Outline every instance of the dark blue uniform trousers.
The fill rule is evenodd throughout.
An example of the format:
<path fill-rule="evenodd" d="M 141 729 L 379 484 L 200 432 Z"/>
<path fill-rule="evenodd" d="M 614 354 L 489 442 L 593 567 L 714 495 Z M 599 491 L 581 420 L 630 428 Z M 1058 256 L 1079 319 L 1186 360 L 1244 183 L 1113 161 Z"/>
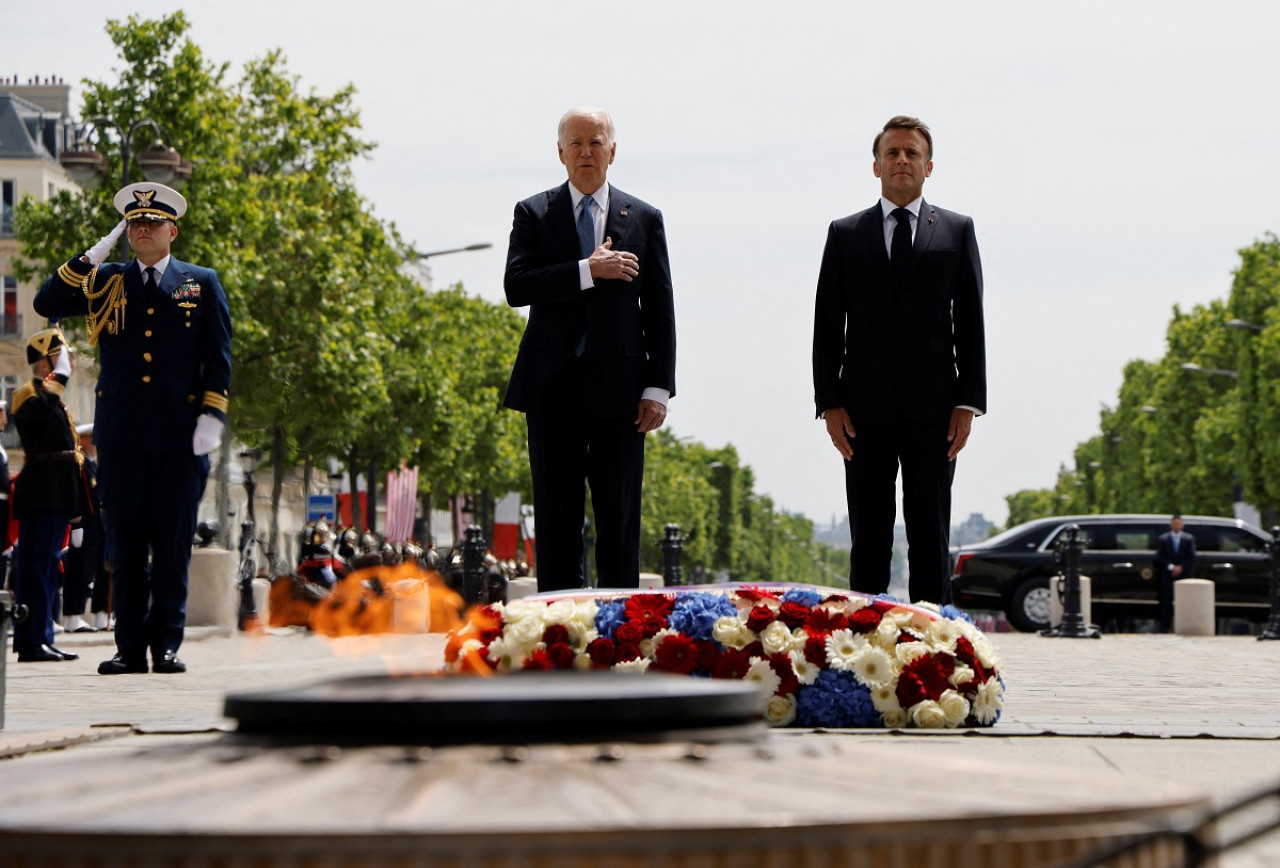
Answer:
<path fill-rule="evenodd" d="M 109 554 L 113 565 L 114 608 L 116 616 L 115 638 L 119 655 L 132 662 L 145 661 L 147 648 L 157 660 L 167 651 L 177 651 L 183 639 L 189 568 L 198 507 L 209 469 L 208 457 L 189 455 L 151 455 L 100 448 L 98 480 Z"/>
<path fill-rule="evenodd" d="M 27 618 L 15 623 L 13 647 L 17 654 L 33 653 L 43 645 L 54 645 L 53 610 L 59 583 L 59 557 L 70 521 L 69 516 L 56 513 L 40 512 L 22 517 L 15 553 L 14 589 L 16 600 L 28 607 Z"/>

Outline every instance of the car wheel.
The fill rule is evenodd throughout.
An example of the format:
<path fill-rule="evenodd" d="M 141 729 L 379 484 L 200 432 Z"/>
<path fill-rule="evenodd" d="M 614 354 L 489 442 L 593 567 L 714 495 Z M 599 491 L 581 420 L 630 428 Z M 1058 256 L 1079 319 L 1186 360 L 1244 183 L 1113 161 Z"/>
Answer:
<path fill-rule="evenodd" d="M 1051 608 L 1051 594 L 1048 577 L 1036 577 L 1023 582 L 1013 593 L 1006 613 L 1009 621 L 1016 629 L 1025 632 L 1034 632 L 1046 629 L 1050 626 Z"/>

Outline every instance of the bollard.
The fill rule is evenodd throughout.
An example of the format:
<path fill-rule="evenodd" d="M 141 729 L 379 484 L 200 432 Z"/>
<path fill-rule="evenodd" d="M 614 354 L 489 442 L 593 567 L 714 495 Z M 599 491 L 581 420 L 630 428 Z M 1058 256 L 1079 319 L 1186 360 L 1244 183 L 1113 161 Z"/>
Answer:
<path fill-rule="evenodd" d="M 470 525 L 465 528 L 462 550 L 464 572 L 462 594 L 465 602 L 469 605 L 483 602 L 486 594 L 486 584 L 484 564 L 484 555 L 487 547 L 482 528 L 476 525 Z"/>
<path fill-rule="evenodd" d="M 257 609 L 253 589 L 253 583 L 256 573 L 254 554 L 255 536 L 255 522 L 250 519 L 241 523 L 239 563 L 236 580 L 239 600 L 237 615 L 237 626 L 240 631 L 253 630 L 257 619 Z"/>
<path fill-rule="evenodd" d="M 679 525 L 674 523 L 667 523 L 665 527 L 664 535 L 660 543 L 663 561 L 663 576 L 664 586 L 671 587 L 683 584 L 681 563 L 685 538 L 681 535 Z"/>
<path fill-rule="evenodd" d="M 1041 632 L 1041 636 L 1071 638 L 1100 638 L 1100 632 L 1096 627 L 1085 623 L 1081 610 L 1080 571 L 1080 555 L 1083 548 L 1078 525 L 1072 523 L 1067 529 L 1055 555 L 1062 569 L 1062 593 L 1063 615 L 1061 624 Z"/>
<path fill-rule="evenodd" d="M 13 603 L 13 596 L 11 592 L 0 589 L 0 731 L 4 728 L 5 720 L 6 664 L 7 652 L 6 648 L 7 638 L 12 620 L 23 620 L 26 616 L 26 606 Z"/>
<path fill-rule="evenodd" d="M 1174 608 L 1174 633 L 1180 635 L 1203 636 L 1215 636 L 1215 584 L 1207 579 L 1188 578 L 1176 580 L 1173 584 Z"/>
<path fill-rule="evenodd" d="M 1052 576 L 1050 580 L 1050 626 L 1056 626 L 1062 623 L 1063 607 L 1062 601 L 1065 594 L 1065 583 L 1062 576 Z M 1083 621 L 1087 623 L 1092 623 L 1091 594 L 1091 579 L 1087 576 L 1081 575 L 1079 579 L 1080 587 L 1080 609 Z"/>
<path fill-rule="evenodd" d="M 1259 640 L 1271 640 L 1280 639 L 1280 526 L 1272 526 L 1271 531 L 1271 540 L 1267 545 L 1267 550 L 1270 556 L 1270 611 L 1269 622 L 1263 633 L 1259 636 Z"/>

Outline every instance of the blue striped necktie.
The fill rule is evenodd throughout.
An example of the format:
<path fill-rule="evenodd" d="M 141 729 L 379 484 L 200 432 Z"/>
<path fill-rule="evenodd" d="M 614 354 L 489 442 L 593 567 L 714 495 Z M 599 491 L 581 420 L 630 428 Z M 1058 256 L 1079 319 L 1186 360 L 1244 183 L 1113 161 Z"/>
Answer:
<path fill-rule="evenodd" d="M 584 196 L 582 200 L 579 215 L 577 221 L 577 229 L 580 241 L 580 246 L 582 258 L 589 258 L 596 246 L 595 241 L 595 225 L 591 206 L 595 203 L 591 196 Z"/>

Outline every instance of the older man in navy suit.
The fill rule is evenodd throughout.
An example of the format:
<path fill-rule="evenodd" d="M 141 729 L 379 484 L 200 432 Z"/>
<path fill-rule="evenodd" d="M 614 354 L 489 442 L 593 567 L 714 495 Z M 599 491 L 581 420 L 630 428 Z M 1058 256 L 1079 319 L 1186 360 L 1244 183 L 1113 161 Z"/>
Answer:
<path fill-rule="evenodd" d="M 948 601 L 950 505 L 956 455 L 966 446 L 974 416 L 986 412 L 986 393 L 982 275 L 972 219 L 924 202 L 921 188 L 933 169 L 930 128 L 914 117 L 896 116 L 887 123 L 873 141 L 873 173 L 881 182 L 881 199 L 873 207 L 831 223 L 817 286 L 813 355 L 816 410 L 844 461 L 852 544 L 850 580 L 854 590 L 880 594 L 888 588 L 896 509 L 895 480 L 901 466 L 911 599 L 943 603 Z"/>
<path fill-rule="evenodd" d="M 99 486 L 107 544 L 113 565 L 116 655 L 99 666 L 100 675 L 147 673 L 147 651 L 154 673 L 181 673 L 187 668 L 176 654 L 184 635 L 188 573 L 198 505 L 209 470 L 208 454 L 220 445 L 226 416 L 231 370 L 231 324 L 226 296 L 215 271 L 175 259 L 170 250 L 187 203 L 180 193 L 162 185 L 141 182 L 118 191 L 113 202 L 125 219 L 85 254 L 73 257 L 43 284 L 33 303 L 37 312 L 52 319 L 85 315 L 89 342 L 100 347 L 100 375 L 96 390 L 95 436 L 99 457 Z M 104 262 L 123 231 L 137 258 L 129 262 Z"/>
<path fill-rule="evenodd" d="M 566 112 L 559 124 L 557 149 L 569 182 L 517 203 L 509 245 L 504 286 L 511 307 L 529 307 L 529 316 L 503 404 L 526 414 L 534 499 L 536 572 L 540 591 L 582 587 L 586 485 L 590 485 L 595 521 L 597 575 L 601 586 L 638 587 L 639 575 L 640 516 L 645 434 L 664 424 L 667 402 L 675 393 L 675 329 L 672 285 L 662 214 L 654 207 L 608 184 L 605 178 L 617 152 L 613 122 L 604 110 L 580 107 Z"/>

